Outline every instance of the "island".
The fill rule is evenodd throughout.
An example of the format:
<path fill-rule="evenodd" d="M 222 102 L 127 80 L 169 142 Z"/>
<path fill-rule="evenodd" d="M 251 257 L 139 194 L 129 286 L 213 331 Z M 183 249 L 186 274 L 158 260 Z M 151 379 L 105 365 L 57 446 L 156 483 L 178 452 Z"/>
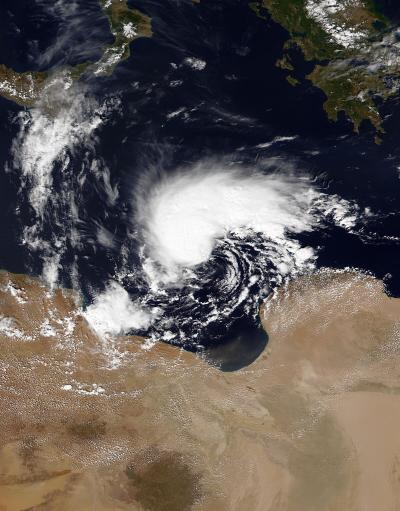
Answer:
<path fill-rule="evenodd" d="M 4 65 L 0 65 L 0 95 L 9 100 L 13 101 L 22 106 L 31 107 L 38 98 L 48 76 L 48 73 L 44 72 L 33 72 L 19 73 Z"/>
<path fill-rule="evenodd" d="M 319 0 L 258 0 L 249 5 L 261 18 L 266 18 L 268 14 L 290 34 L 284 45 L 282 57 L 277 61 L 277 66 L 287 71 L 287 80 L 293 85 L 298 85 L 298 79 L 293 76 L 294 66 L 291 60 L 291 51 L 295 46 L 301 50 L 306 60 L 315 63 L 314 69 L 306 78 L 323 91 L 326 96 L 324 108 L 329 118 L 336 122 L 339 112 L 344 112 L 353 125 L 354 131 L 358 133 L 361 123 L 366 120 L 372 124 L 377 134 L 384 133 L 381 116 L 377 106 L 377 97 L 386 100 L 397 92 L 398 75 L 400 70 L 400 54 L 395 42 L 395 35 L 389 20 L 378 8 L 374 0 L 351 0 L 323 2 Z"/>
<path fill-rule="evenodd" d="M 51 69 L 47 71 L 37 71 L 18 72 L 4 65 L 0 65 L 0 96 L 5 98 L 25 107 L 32 107 L 45 92 L 48 82 L 55 76 L 65 75 L 66 83 L 79 80 L 86 71 L 90 71 L 97 75 L 107 75 L 112 73 L 116 65 L 130 56 L 130 43 L 140 37 L 152 37 L 151 19 L 139 10 L 130 8 L 127 0 L 99 0 L 100 5 L 109 21 L 110 29 L 114 37 L 114 42 L 106 47 L 101 58 L 96 62 L 81 63 L 73 67 Z"/>

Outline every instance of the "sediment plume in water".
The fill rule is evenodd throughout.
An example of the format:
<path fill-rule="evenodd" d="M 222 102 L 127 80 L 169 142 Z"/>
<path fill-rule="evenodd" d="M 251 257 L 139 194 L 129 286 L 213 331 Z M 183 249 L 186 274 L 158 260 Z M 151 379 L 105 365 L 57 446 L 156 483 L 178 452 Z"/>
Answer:
<path fill-rule="evenodd" d="M 79 298 L 67 290 L 50 290 L 36 279 L 4 273 L 0 274 L 0 402 L 2 413 L 0 436 L 0 509 L 10 511 L 29 509 L 72 511 L 94 508 L 100 511 L 155 510 L 249 511 L 270 509 L 296 511 L 344 509 L 383 510 L 395 509 L 400 497 L 398 481 L 398 425 L 400 417 L 400 359 L 399 334 L 400 300 L 388 297 L 380 280 L 354 272 L 325 271 L 299 278 L 276 291 L 260 309 L 262 323 L 270 338 L 266 350 L 249 367 L 225 374 L 194 354 L 160 343 L 144 351 L 142 338 L 97 336 L 80 313 Z M 119 364 L 110 364 L 110 358 L 118 358 Z"/>

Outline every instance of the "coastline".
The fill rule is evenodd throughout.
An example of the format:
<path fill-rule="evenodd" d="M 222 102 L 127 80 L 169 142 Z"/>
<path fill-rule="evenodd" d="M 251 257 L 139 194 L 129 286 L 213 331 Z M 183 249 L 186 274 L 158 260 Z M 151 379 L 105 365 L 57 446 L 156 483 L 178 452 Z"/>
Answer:
<path fill-rule="evenodd" d="M 35 106 L 36 102 L 46 95 L 46 90 L 52 81 L 63 78 L 67 89 L 74 81 L 79 81 L 85 72 L 90 71 L 97 76 L 111 75 L 117 64 L 130 57 L 130 44 L 136 39 L 143 37 L 152 37 L 151 18 L 137 9 L 129 8 L 127 0 L 98 0 L 101 8 L 108 19 L 110 29 L 115 41 L 110 45 L 105 47 L 101 58 L 96 62 L 83 62 L 73 67 L 69 66 L 51 69 L 47 71 L 33 71 L 19 72 L 0 64 L 0 96 L 12 101 L 22 107 L 31 108 Z"/>
<path fill-rule="evenodd" d="M 270 339 L 267 349 L 252 365 L 232 373 L 224 373 L 193 354 L 162 343 L 144 351 L 141 338 L 98 339 L 78 312 L 79 304 L 69 291 L 57 290 L 51 293 L 38 280 L 3 272 L 0 276 L 1 315 L 14 320 L 13 326 L 32 339 L 1 333 L 0 375 L 2 386 L 0 397 L 3 413 L 0 447 L 0 503 L 8 511 L 19 511 L 29 506 L 63 510 L 82 509 L 94 499 L 98 510 L 165 509 L 156 497 L 163 488 L 166 510 L 263 510 L 269 507 L 294 511 L 337 508 L 374 509 L 390 509 L 400 496 L 395 480 L 385 476 L 397 466 L 398 444 L 396 423 L 400 414 L 399 357 L 397 334 L 400 300 L 387 297 L 380 281 L 358 273 L 325 270 L 313 276 L 303 277 L 278 290 L 260 311 Z M 107 358 L 118 355 L 119 365 L 109 368 Z M 94 480 L 100 491 L 93 494 Z"/>

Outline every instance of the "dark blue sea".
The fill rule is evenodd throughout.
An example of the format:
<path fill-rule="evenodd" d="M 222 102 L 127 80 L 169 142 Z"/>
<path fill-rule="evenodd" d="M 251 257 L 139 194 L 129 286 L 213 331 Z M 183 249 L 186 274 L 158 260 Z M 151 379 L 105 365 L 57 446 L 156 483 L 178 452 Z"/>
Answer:
<path fill-rule="evenodd" d="M 128 226 L 134 213 L 131 200 L 134 189 L 146 169 L 160 167 L 166 172 L 210 158 L 228 160 L 240 166 L 257 168 L 258 162 L 267 157 L 288 161 L 313 179 L 324 192 L 356 203 L 361 211 L 373 211 L 355 234 L 326 220 L 324 227 L 299 236 L 300 243 L 317 249 L 317 267 L 356 268 L 370 272 L 384 281 L 388 295 L 400 296 L 400 110 L 397 97 L 380 106 L 386 132 L 380 145 L 375 144 L 373 127 L 364 122 L 359 135 L 354 133 L 350 122 L 341 114 L 337 123 L 329 121 L 323 109 L 324 95 L 305 78 L 314 65 L 304 61 L 301 53 L 292 51 L 299 86 L 293 87 L 286 81 L 286 73 L 275 65 L 289 34 L 272 20 L 258 18 L 244 0 L 202 0 L 200 4 L 176 0 L 136 0 L 129 3 L 151 16 L 154 35 L 151 39 L 138 39 L 131 46 L 131 57 L 118 65 L 112 76 L 99 78 L 85 77 L 86 85 L 95 98 L 119 97 L 122 105 L 97 131 L 97 149 L 110 171 L 111 185 L 119 187 L 119 200 L 112 206 L 94 180 L 89 175 L 79 195 L 80 227 L 86 241 L 77 249 L 66 245 L 60 265 L 60 285 L 71 286 L 71 263 L 78 266 L 80 287 L 89 302 L 94 289 L 102 289 L 121 263 L 121 247 L 125 244 Z M 5 0 L 0 7 L 0 62 L 19 71 L 40 70 L 98 59 L 104 46 L 112 41 L 107 22 L 95 0 L 79 0 L 73 11 L 61 13 L 51 8 L 52 1 Z M 33 213 L 24 199 L 18 174 L 10 170 L 10 147 L 19 129 L 14 120 L 21 107 L 0 98 L 0 121 L 1 213 L 0 232 L 1 236 L 0 267 L 15 272 L 40 274 L 42 269 L 41 255 L 20 244 L 23 225 L 32 222 Z M 243 311 L 237 311 L 231 321 L 212 324 L 203 335 L 200 344 L 259 335 L 258 324 Z M 71 172 L 67 175 L 55 172 L 53 195 L 57 195 L 65 179 L 74 180 L 85 157 L 85 146 L 74 153 Z M 100 223 L 115 235 L 116 245 L 110 250 L 95 243 L 90 230 Z M 208 63 L 201 73 L 181 64 L 185 58 L 194 56 Z M 48 223 L 49 240 L 55 231 L 64 229 L 69 220 L 66 210 L 64 222 Z M 255 147 L 276 137 L 291 137 L 265 149 Z M 129 256 L 132 267 L 140 262 L 133 239 Z M 144 287 L 128 289 L 134 297 L 144 295 Z M 166 312 L 179 319 L 180 307 L 173 306 Z M 183 107 L 188 115 L 167 116 Z M 398 8 L 388 3 L 384 6 L 395 16 Z M 205 295 L 214 292 L 209 281 L 203 291 Z M 263 338 L 254 343 L 263 348 L 267 340 Z M 226 369 L 237 367 L 233 360 Z"/>

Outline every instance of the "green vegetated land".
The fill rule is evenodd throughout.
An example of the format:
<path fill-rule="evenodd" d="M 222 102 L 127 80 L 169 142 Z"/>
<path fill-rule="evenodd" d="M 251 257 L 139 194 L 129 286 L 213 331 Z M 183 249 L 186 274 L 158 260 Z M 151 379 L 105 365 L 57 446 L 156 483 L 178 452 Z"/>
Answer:
<path fill-rule="evenodd" d="M 64 75 L 67 80 L 75 81 L 79 79 L 85 71 L 90 69 L 97 75 L 112 73 L 116 65 L 122 60 L 127 59 L 130 55 L 130 43 L 138 37 L 151 37 L 151 19 L 138 10 L 129 8 L 126 0 L 99 0 L 102 9 L 108 18 L 111 31 L 114 37 L 114 42 L 105 49 L 101 59 L 97 62 L 82 63 L 74 67 L 61 69 L 56 69 L 44 72 L 27 72 L 21 73 L 0 64 L 0 95 L 22 106 L 32 107 L 39 98 L 44 94 L 49 80 L 54 76 Z"/>
<path fill-rule="evenodd" d="M 291 75 L 294 70 L 290 57 L 290 51 L 293 46 L 300 48 L 306 60 L 316 62 L 315 67 L 307 78 L 324 92 L 327 98 L 324 107 L 329 118 L 335 122 L 340 111 L 344 112 L 353 124 L 354 129 L 357 133 L 363 120 L 371 121 L 377 133 L 383 133 L 382 121 L 374 97 L 379 96 L 385 100 L 398 91 L 397 79 L 400 69 L 400 59 L 390 47 L 390 22 L 377 8 L 374 0 L 337 0 L 337 9 L 318 9 L 321 0 L 259 0 L 250 4 L 253 9 L 259 16 L 264 17 L 266 12 L 290 34 L 283 48 L 283 54 L 276 64 L 288 73 L 287 78 L 292 85 L 297 85 L 298 80 Z"/>

